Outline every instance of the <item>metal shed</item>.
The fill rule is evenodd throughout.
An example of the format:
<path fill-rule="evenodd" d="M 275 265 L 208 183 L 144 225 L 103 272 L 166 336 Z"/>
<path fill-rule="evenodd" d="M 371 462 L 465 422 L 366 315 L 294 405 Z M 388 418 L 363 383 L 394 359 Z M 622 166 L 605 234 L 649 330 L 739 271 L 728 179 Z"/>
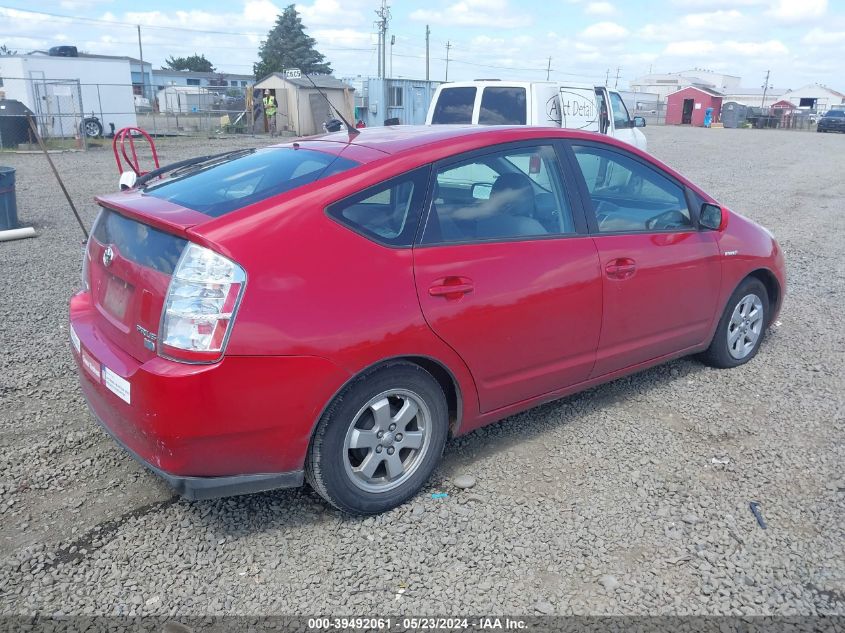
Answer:
<path fill-rule="evenodd" d="M 666 124 L 703 126 L 707 108 L 713 108 L 713 123 L 718 122 L 722 103 L 723 95 L 716 91 L 708 88 L 695 86 L 689 86 L 669 94 L 666 99 Z"/>

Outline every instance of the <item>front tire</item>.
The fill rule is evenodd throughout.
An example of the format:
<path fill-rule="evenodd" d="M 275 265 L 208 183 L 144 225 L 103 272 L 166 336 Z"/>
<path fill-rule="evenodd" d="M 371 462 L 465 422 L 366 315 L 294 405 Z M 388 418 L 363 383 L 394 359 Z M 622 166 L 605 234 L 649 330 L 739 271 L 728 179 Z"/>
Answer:
<path fill-rule="evenodd" d="M 448 432 L 448 408 L 443 390 L 433 376 L 419 366 L 408 363 L 393 363 L 357 379 L 335 398 L 318 423 L 309 451 L 306 467 L 306 479 L 312 488 L 333 506 L 348 513 L 366 515 L 381 513 L 403 503 L 419 491 L 434 470 L 442 454 Z"/>
<path fill-rule="evenodd" d="M 756 355 L 768 324 L 769 298 L 764 284 L 758 279 L 751 277 L 744 280 L 731 295 L 709 348 L 702 354 L 702 359 L 705 363 L 718 368 L 732 368 L 746 363 Z"/>

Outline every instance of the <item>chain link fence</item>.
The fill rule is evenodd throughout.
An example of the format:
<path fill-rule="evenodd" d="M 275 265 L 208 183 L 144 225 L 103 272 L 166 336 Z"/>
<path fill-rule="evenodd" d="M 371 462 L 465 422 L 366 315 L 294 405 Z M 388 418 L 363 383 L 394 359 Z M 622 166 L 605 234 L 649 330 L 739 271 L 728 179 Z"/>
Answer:
<path fill-rule="evenodd" d="M 0 79 L 0 150 L 37 150 L 37 142 L 29 122 L 30 115 L 48 149 L 87 149 L 91 143 L 98 144 L 124 127 L 141 127 L 154 137 L 171 136 L 199 136 L 261 133 L 265 131 L 260 96 L 255 97 L 253 86 L 165 86 L 160 88 L 128 84 L 84 83 L 74 80 L 33 77 L 24 78 L 4 77 Z"/>

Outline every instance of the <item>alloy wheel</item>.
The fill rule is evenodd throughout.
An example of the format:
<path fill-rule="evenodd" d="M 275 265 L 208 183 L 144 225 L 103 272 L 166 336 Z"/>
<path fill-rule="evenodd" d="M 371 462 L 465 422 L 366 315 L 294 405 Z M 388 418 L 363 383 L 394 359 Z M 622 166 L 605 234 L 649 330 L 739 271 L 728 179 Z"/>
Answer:
<path fill-rule="evenodd" d="M 763 331 L 764 319 L 763 301 L 755 294 L 748 294 L 741 299 L 734 308 L 727 329 L 727 340 L 729 355 L 738 360 L 742 359 L 749 355 L 755 347 Z"/>
<path fill-rule="evenodd" d="M 344 445 L 344 466 L 347 475 L 356 486 L 368 492 L 381 493 L 394 489 L 409 479 L 418 468 L 430 445 L 432 416 L 429 408 L 420 396 L 408 390 L 394 389 L 380 393 L 369 400 L 357 413 L 346 434 Z"/>

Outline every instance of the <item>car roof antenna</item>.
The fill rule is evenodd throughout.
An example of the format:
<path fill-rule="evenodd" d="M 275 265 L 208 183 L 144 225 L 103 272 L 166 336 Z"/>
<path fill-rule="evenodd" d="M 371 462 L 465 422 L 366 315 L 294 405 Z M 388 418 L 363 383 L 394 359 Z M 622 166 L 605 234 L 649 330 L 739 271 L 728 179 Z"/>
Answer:
<path fill-rule="evenodd" d="M 330 101 L 327 96 L 316 84 L 312 79 L 309 74 L 302 72 L 302 73 L 325 100 L 329 106 L 338 116 L 345 125 L 351 141 L 351 139 L 360 134 L 360 130 L 356 129 Z"/>

